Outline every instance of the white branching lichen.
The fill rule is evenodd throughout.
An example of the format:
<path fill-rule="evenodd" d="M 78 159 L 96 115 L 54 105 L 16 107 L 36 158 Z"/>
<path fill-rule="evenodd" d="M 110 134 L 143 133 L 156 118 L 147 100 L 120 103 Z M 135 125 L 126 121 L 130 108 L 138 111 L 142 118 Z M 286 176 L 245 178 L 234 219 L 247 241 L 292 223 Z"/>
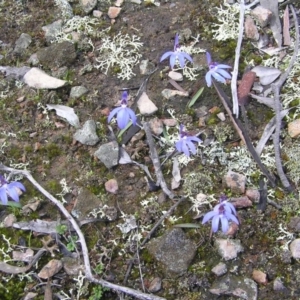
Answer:
<path fill-rule="evenodd" d="M 288 147 L 285 147 L 284 150 L 286 154 L 288 157 L 288 161 L 285 162 L 285 166 L 286 166 L 288 171 L 288 175 L 294 183 L 298 185 L 300 181 L 300 165 L 299 161 L 300 153 L 300 141 L 295 141 L 297 142 L 292 143 L 292 145 Z"/>
<path fill-rule="evenodd" d="M 95 60 L 99 63 L 95 65 L 95 68 L 100 69 L 107 75 L 109 69 L 113 68 L 117 69 L 117 77 L 123 80 L 128 80 L 136 74 L 132 70 L 134 66 L 138 63 L 142 55 L 138 52 L 144 43 L 138 41 L 141 39 L 138 36 L 134 35 L 123 34 L 119 33 L 112 39 L 109 37 L 105 37 L 103 38 L 101 47 L 96 50 L 99 54 L 98 58 Z"/>
<path fill-rule="evenodd" d="M 213 37 L 215 39 L 219 41 L 225 41 L 229 39 L 237 39 L 239 31 L 239 20 L 240 6 L 238 3 L 232 4 L 228 4 L 226 0 L 224 0 L 223 6 L 219 6 L 221 7 L 217 10 L 217 19 L 219 23 L 220 24 L 216 23 L 212 26 L 216 28 L 217 29 L 212 29 Z"/>

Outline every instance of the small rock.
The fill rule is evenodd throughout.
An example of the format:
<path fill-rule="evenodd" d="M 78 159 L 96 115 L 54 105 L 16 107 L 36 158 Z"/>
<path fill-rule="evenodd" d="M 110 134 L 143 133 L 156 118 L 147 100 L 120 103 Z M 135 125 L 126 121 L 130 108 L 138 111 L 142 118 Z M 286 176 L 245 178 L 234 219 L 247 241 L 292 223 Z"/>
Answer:
<path fill-rule="evenodd" d="M 154 293 L 158 292 L 161 288 L 162 286 L 162 282 L 161 278 L 157 277 L 153 279 L 150 283 L 148 290 L 149 292 Z"/>
<path fill-rule="evenodd" d="M 300 239 L 294 239 L 296 240 L 292 241 L 289 247 L 290 247 L 291 254 L 294 259 L 299 259 L 300 257 Z"/>
<path fill-rule="evenodd" d="M 108 11 L 108 14 L 109 18 L 114 19 L 120 14 L 121 10 L 121 8 L 119 7 L 110 7 Z"/>
<path fill-rule="evenodd" d="M 263 27 L 267 26 L 272 16 L 272 12 L 269 10 L 260 5 L 258 5 L 251 11 L 251 15 L 255 18 L 261 27 Z"/>
<path fill-rule="evenodd" d="M 172 228 L 172 229 L 164 233 L 164 235 L 158 238 L 151 240 L 146 247 L 151 254 L 160 262 L 164 265 L 163 269 L 167 275 L 174 276 L 180 275 L 187 271 L 188 268 L 196 253 L 197 245 L 187 237 L 183 230 L 179 228 Z"/>
<path fill-rule="evenodd" d="M 220 120 L 224 122 L 226 119 L 225 114 L 222 112 L 221 112 L 217 114 L 217 116 Z"/>
<path fill-rule="evenodd" d="M 65 80 L 61 80 L 57 78 L 51 76 L 47 74 L 43 71 L 39 69 L 34 67 L 35 68 L 31 68 L 25 75 L 23 79 L 25 83 L 29 86 L 38 89 L 56 89 L 65 85 L 66 81 Z"/>
<path fill-rule="evenodd" d="M 245 190 L 246 180 L 246 176 L 243 175 L 232 171 L 230 171 L 223 177 L 224 184 L 232 190 L 232 192 L 240 194 L 244 194 Z"/>
<path fill-rule="evenodd" d="M 60 271 L 62 267 L 62 263 L 61 260 L 52 259 L 52 260 L 47 263 L 38 274 L 39 277 L 43 279 L 47 279 L 51 277 Z"/>
<path fill-rule="evenodd" d="M 96 18 L 101 18 L 103 14 L 101 11 L 97 10 L 93 10 L 93 16 Z"/>
<path fill-rule="evenodd" d="M 288 124 L 288 134 L 293 138 L 294 138 L 300 135 L 300 119 L 297 119 L 293 121 Z"/>
<path fill-rule="evenodd" d="M 297 217 L 292 217 L 289 223 L 288 222 L 288 227 L 290 231 L 292 231 L 296 233 L 299 233 L 300 231 L 300 217 L 299 217 L 295 216 Z"/>
<path fill-rule="evenodd" d="M 291 260 L 292 256 L 291 252 L 287 249 L 282 249 L 284 250 L 281 250 L 280 254 L 280 258 L 282 262 L 282 263 L 287 264 L 291 264 Z"/>
<path fill-rule="evenodd" d="M 107 143 L 100 146 L 99 149 L 93 154 L 103 163 L 104 163 L 107 168 L 111 168 L 114 166 L 118 165 L 119 157 L 119 146 L 117 142 L 116 141 L 112 141 L 112 142 Z"/>
<path fill-rule="evenodd" d="M 276 291 L 281 291 L 285 289 L 286 289 L 286 288 L 283 283 L 279 277 L 275 278 L 275 279 L 273 283 L 273 290 Z"/>
<path fill-rule="evenodd" d="M 169 78 L 173 79 L 175 81 L 183 81 L 183 75 L 181 73 L 173 71 L 170 71 L 168 74 Z"/>
<path fill-rule="evenodd" d="M 247 189 L 245 193 L 245 194 L 249 199 L 255 203 L 258 203 L 260 198 L 260 192 L 256 189 Z"/>
<path fill-rule="evenodd" d="M 246 16 L 245 22 L 244 27 L 245 25 L 245 33 L 246 37 L 254 41 L 260 40 L 259 39 L 259 33 L 257 28 L 253 20 L 250 16 Z"/>
<path fill-rule="evenodd" d="M 88 14 L 94 9 L 97 4 L 97 0 L 80 0 L 80 4 L 83 10 L 86 14 Z"/>
<path fill-rule="evenodd" d="M 224 275 L 227 271 L 227 267 L 225 263 L 219 263 L 219 264 L 215 266 L 212 270 L 212 271 L 216 276 L 220 276 Z"/>
<path fill-rule="evenodd" d="M 3 227 L 5 228 L 10 227 L 14 226 L 13 225 L 17 220 L 16 216 L 14 214 L 10 214 L 6 216 L 3 222 Z"/>
<path fill-rule="evenodd" d="M 251 207 L 253 204 L 251 200 L 246 196 L 242 196 L 242 197 L 235 198 L 231 198 L 231 202 L 234 206 L 236 208 L 244 208 Z"/>
<path fill-rule="evenodd" d="M 15 53 L 22 54 L 22 52 L 26 49 L 27 49 L 30 44 L 32 40 L 31 36 L 29 34 L 23 33 L 22 33 L 20 37 L 17 40 L 15 44 L 15 47 L 13 51 Z"/>
<path fill-rule="evenodd" d="M 149 123 L 150 127 L 151 130 L 153 134 L 158 136 L 162 134 L 163 130 L 163 123 L 160 119 L 156 118 L 152 119 L 151 119 Z"/>
<path fill-rule="evenodd" d="M 87 93 L 88 93 L 88 89 L 83 86 L 75 86 L 71 88 L 70 94 L 70 98 L 75 99 L 79 98 Z"/>
<path fill-rule="evenodd" d="M 206 125 L 205 120 L 206 122 L 206 117 L 200 117 L 198 121 L 198 127 L 205 127 Z"/>
<path fill-rule="evenodd" d="M 70 276 L 76 276 L 85 269 L 84 268 L 82 265 L 81 266 L 78 259 L 77 258 L 67 257 L 68 256 L 64 257 L 61 260 L 63 264 L 63 268 L 66 273 Z"/>
<path fill-rule="evenodd" d="M 119 7 L 123 4 L 124 0 L 116 0 L 115 5 L 115 6 Z"/>
<path fill-rule="evenodd" d="M 215 247 L 216 247 L 218 252 L 221 256 L 223 259 L 228 260 L 234 259 L 237 257 L 238 253 L 243 251 L 244 249 L 241 244 L 240 240 L 232 240 L 217 238 L 215 241 Z"/>
<path fill-rule="evenodd" d="M 177 95 L 185 97 L 188 97 L 189 96 L 188 92 L 184 92 L 176 90 L 166 89 L 164 89 L 161 93 L 164 98 L 169 99 L 173 98 Z"/>
<path fill-rule="evenodd" d="M 45 37 L 47 42 L 49 43 L 54 40 L 57 33 L 61 31 L 63 22 L 62 20 L 58 20 L 48 25 L 42 27 L 42 29 L 45 33 Z"/>
<path fill-rule="evenodd" d="M 19 251 L 13 251 L 13 259 L 19 261 L 27 262 L 31 262 L 32 259 L 34 255 L 34 251 L 32 249 L 28 248 L 25 252 Z"/>
<path fill-rule="evenodd" d="M 89 120 L 85 122 L 82 129 L 77 130 L 74 135 L 74 139 L 78 141 L 82 144 L 87 145 L 94 145 L 100 140 L 96 132 L 96 125 L 95 121 L 91 120 Z"/>
<path fill-rule="evenodd" d="M 36 299 L 36 298 L 38 295 L 38 293 L 28 292 L 24 298 L 24 300 L 27 300 Z"/>
<path fill-rule="evenodd" d="M 238 299 L 253 300 L 257 300 L 257 284 L 251 279 L 239 276 L 228 274 L 230 275 L 224 276 L 219 278 L 214 282 L 209 290 L 212 294 L 219 295 L 226 295 L 226 296 L 230 295 L 238 297 Z"/>
<path fill-rule="evenodd" d="M 39 62 L 38 58 L 36 53 L 35 53 L 31 55 L 27 61 L 27 63 L 31 65 L 32 66 L 38 66 Z"/>
<path fill-rule="evenodd" d="M 163 119 L 162 121 L 164 125 L 170 127 L 174 127 L 178 125 L 178 123 L 176 119 Z"/>
<path fill-rule="evenodd" d="M 111 179 L 106 182 L 105 183 L 105 187 L 106 191 L 111 193 L 116 194 L 118 190 L 118 184 L 116 180 L 115 179 Z"/>
<path fill-rule="evenodd" d="M 150 70 L 149 69 L 149 60 L 147 59 L 148 60 L 143 60 L 141 61 L 139 66 L 140 70 L 140 74 L 142 75 L 146 75 L 149 74 Z"/>
<path fill-rule="evenodd" d="M 148 95 L 144 92 L 143 92 L 141 96 L 137 102 L 137 105 L 141 114 L 144 115 L 148 115 L 152 114 L 158 110 L 158 109 L 154 103 L 149 99 Z"/>
<path fill-rule="evenodd" d="M 257 283 L 261 284 L 266 285 L 268 281 L 267 278 L 267 274 L 259 270 L 254 269 L 252 273 L 252 277 Z"/>

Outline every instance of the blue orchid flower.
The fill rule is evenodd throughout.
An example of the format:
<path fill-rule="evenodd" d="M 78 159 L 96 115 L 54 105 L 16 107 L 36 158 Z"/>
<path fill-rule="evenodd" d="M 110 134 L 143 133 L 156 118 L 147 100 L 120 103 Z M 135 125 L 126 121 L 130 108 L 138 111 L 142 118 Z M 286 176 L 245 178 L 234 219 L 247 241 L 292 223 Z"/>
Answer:
<path fill-rule="evenodd" d="M 25 191 L 26 190 L 24 186 L 24 185 L 19 182 L 12 182 L 8 183 L 5 178 L 1 175 L 0 176 L 0 201 L 1 201 L 3 205 L 7 205 L 8 201 L 8 196 L 12 198 L 14 201 L 19 202 L 19 196 L 17 188 L 23 191 Z"/>
<path fill-rule="evenodd" d="M 208 67 L 209 65 L 209 70 L 206 74 L 205 77 L 207 85 L 209 88 L 212 84 L 212 77 L 213 77 L 218 81 L 222 83 L 226 83 L 226 79 L 231 79 L 231 75 L 225 70 L 223 69 L 231 68 L 229 65 L 219 64 L 215 62 L 212 62 L 211 56 L 209 52 L 206 52 L 206 56 Z"/>
<path fill-rule="evenodd" d="M 183 152 L 186 156 L 190 156 L 190 151 L 192 154 L 196 154 L 196 148 L 193 142 L 197 142 L 200 143 L 203 141 L 197 137 L 189 135 L 187 132 L 183 131 L 184 126 L 181 123 L 179 133 L 179 139 L 176 143 L 175 146 L 178 152 Z"/>
<path fill-rule="evenodd" d="M 184 68 L 185 64 L 185 59 L 186 59 L 192 63 L 193 63 L 193 61 L 190 55 L 185 52 L 181 51 L 180 52 L 179 37 L 178 33 L 176 33 L 174 44 L 174 51 L 169 51 L 163 54 L 160 60 L 160 62 L 161 62 L 167 58 L 170 57 L 170 63 L 171 69 L 173 69 L 176 62 L 176 60 L 178 60 L 181 68 Z"/>
<path fill-rule="evenodd" d="M 118 126 L 120 129 L 124 129 L 126 127 L 130 120 L 132 121 L 133 125 L 136 125 L 137 118 L 133 110 L 127 107 L 128 103 L 128 95 L 127 91 L 124 91 L 122 95 L 121 104 L 121 106 L 116 108 L 111 111 L 108 117 L 108 124 L 114 116 L 117 115 L 116 117 Z"/>
<path fill-rule="evenodd" d="M 232 204 L 227 201 L 227 197 L 223 195 L 223 196 L 220 197 L 219 202 L 214 208 L 213 211 L 206 213 L 203 219 L 202 224 L 204 224 L 211 219 L 212 219 L 212 231 L 215 232 L 219 229 L 219 224 L 221 220 L 222 229 L 222 233 L 227 233 L 229 228 L 229 222 L 230 220 L 237 224 L 239 224 L 239 222 L 236 216 L 236 212 L 235 208 Z"/>

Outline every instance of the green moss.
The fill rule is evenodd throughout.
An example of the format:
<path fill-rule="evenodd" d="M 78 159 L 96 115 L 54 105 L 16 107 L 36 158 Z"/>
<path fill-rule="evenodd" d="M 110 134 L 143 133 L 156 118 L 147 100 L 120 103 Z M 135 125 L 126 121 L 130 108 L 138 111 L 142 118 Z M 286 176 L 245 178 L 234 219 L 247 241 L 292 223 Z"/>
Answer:
<path fill-rule="evenodd" d="M 57 194 L 61 192 L 62 188 L 60 184 L 57 180 L 53 179 L 52 180 L 48 180 L 45 186 L 46 190 L 47 190 L 52 194 Z"/>
<path fill-rule="evenodd" d="M 61 153 L 61 151 L 57 144 L 52 143 L 48 143 L 40 148 L 39 151 L 40 152 L 46 155 L 47 159 L 51 160 L 52 159 L 60 155 Z"/>

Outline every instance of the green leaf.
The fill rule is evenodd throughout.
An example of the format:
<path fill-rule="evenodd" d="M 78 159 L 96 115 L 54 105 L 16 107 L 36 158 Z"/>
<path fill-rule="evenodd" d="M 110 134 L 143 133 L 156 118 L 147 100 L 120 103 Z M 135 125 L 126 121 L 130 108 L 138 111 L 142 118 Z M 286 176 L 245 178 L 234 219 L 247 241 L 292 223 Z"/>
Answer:
<path fill-rule="evenodd" d="M 184 223 L 182 224 L 178 224 L 174 225 L 174 227 L 185 228 L 198 228 L 202 227 L 198 224 L 190 223 Z"/>
<path fill-rule="evenodd" d="M 132 124 L 132 121 L 130 120 L 126 127 L 119 132 L 117 138 L 119 139 L 124 133 Z"/>
<path fill-rule="evenodd" d="M 18 208 L 22 208 L 22 206 L 19 202 L 9 201 L 8 200 L 7 205 L 3 205 L 0 201 L 0 205 L 12 207 Z"/>
<path fill-rule="evenodd" d="M 204 89 L 204 87 L 201 87 L 189 102 L 187 105 L 188 108 L 190 108 L 194 105 L 196 101 L 201 95 Z"/>

